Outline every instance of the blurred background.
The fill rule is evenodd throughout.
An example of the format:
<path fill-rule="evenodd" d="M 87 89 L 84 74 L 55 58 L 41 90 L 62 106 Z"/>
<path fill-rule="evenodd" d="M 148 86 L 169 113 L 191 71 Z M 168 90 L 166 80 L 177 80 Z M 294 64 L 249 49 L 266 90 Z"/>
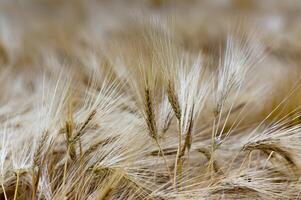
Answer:
<path fill-rule="evenodd" d="M 1 0 L 0 7 L 0 24 L 2 45 L 5 45 L 3 40 L 9 40 L 2 37 L 13 37 L 13 35 L 5 36 L 6 30 L 14 30 L 9 34 L 19 34 L 30 33 L 29 37 L 33 37 L 37 35 L 40 37 L 50 37 L 56 34 L 73 33 L 68 36 L 76 37 L 88 32 L 90 37 L 101 38 L 109 36 L 117 30 L 122 28 L 126 29 L 129 21 L 135 18 L 145 18 L 157 16 L 172 19 L 175 27 L 176 36 L 181 38 L 184 46 L 191 50 L 197 50 L 201 49 L 205 51 L 216 45 L 227 29 L 231 24 L 236 23 L 244 24 L 251 21 L 260 30 L 260 34 L 265 41 L 269 42 L 269 52 L 284 59 L 295 61 L 300 57 L 301 31 L 300 17 L 301 15 L 301 2 L 298 0 L 287 0 L 285 1 L 277 0 L 183 0 L 71 0 Z"/>
<path fill-rule="evenodd" d="M 109 51 L 108 44 L 112 41 L 122 44 L 125 39 L 132 36 L 132 40 L 124 45 L 126 50 L 129 45 L 135 45 L 135 40 L 140 22 L 151 18 L 159 18 L 166 21 L 168 25 L 172 27 L 172 33 L 179 46 L 191 54 L 201 54 L 208 59 L 213 67 L 217 67 L 219 53 L 226 37 L 233 27 L 239 27 L 240 32 L 255 35 L 264 46 L 266 54 L 264 60 L 260 62 L 256 68 L 256 73 L 250 75 L 249 79 L 255 81 L 257 85 L 272 86 L 264 96 L 265 100 L 259 110 L 263 109 L 265 114 L 270 112 L 272 108 L 279 104 L 298 83 L 301 73 L 300 67 L 301 61 L 301 0 L 295 0 L 167 0 L 34 0 L 0 0 L 0 68 L 11 67 L 18 73 L 22 72 L 29 75 L 35 74 L 37 70 L 44 69 L 48 66 L 52 68 L 61 68 L 49 58 L 55 57 L 57 62 L 62 63 L 75 69 L 76 73 L 85 73 L 80 62 L 91 52 L 97 54 L 104 61 Z M 287 112 L 296 107 L 301 99 L 301 93 L 298 88 L 286 105 Z M 28 79 L 28 89 L 33 85 Z"/>

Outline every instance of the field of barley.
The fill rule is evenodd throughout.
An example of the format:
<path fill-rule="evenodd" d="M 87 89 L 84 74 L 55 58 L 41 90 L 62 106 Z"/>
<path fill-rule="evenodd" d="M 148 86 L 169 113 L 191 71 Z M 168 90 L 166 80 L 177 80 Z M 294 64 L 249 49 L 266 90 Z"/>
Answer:
<path fill-rule="evenodd" d="M 291 200 L 301 199 L 301 0 L 74 0 L 0 0 L 0 199 L 7 200 L 200 200 L 230 200 L 234 199 Z"/>

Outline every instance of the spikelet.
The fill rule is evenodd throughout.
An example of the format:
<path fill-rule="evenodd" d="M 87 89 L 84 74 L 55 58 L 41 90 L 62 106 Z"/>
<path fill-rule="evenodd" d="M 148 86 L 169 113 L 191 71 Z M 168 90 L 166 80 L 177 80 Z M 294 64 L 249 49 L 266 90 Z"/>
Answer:
<path fill-rule="evenodd" d="M 250 35 L 240 33 L 240 39 L 236 38 L 235 39 L 235 35 L 229 35 L 226 40 L 225 48 L 223 57 L 219 60 L 218 72 L 216 80 L 214 93 L 215 97 L 214 118 L 214 129 L 212 135 L 212 143 L 213 149 L 217 148 L 228 136 L 231 132 L 232 127 L 225 135 L 223 140 L 222 136 L 225 131 L 225 126 L 227 125 L 231 111 L 236 109 L 235 105 L 242 91 L 243 86 L 247 84 L 245 80 L 253 67 L 262 59 L 263 55 L 264 49 L 262 45 L 259 40 L 255 40 L 256 34 Z M 223 121 L 222 117 L 225 117 L 225 120 Z"/>

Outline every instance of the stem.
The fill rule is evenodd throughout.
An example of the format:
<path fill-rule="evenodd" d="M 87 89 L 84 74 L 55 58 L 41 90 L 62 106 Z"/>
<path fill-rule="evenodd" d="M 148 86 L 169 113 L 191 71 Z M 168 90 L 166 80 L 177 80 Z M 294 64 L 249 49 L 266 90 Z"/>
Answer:
<path fill-rule="evenodd" d="M 212 161 L 214 161 L 214 158 L 213 158 L 216 147 L 216 136 L 218 131 L 220 118 L 218 118 L 218 122 L 217 123 L 217 118 L 220 112 L 218 110 L 214 115 L 213 127 L 211 141 L 211 151 L 210 155 L 209 164 L 208 168 L 209 168 L 210 177 L 212 178 L 213 174 L 213 170 L 215 170 L 213 168 Z"/>
<path fill-rule="evenodd" d="M 176 157 L 174 169 L 174 178 L 173 183 L 175 188 L 177 184 L 177 175 L 178 161 L 180 157 L 181 146 L 183 145 L 181 145 L 182 141 L 180 127 L 180 123 L 179 121 L 179 125 L 178 140 L 179 140 L 177 152 Z"/>
<path fill-rule="evenodd" d="M 41 170 L 39 166 L 38 172 L 37 170 L 37 174 L 36 175 L 33 167 L 32 172 L 32 185 L 33 189 L 32 190 L 32 194 L 31 199 L 34 200 L 36 199 L 36 195 L 38 188 L 39 183 L 40 175 L 41 172 L 39 171 Z"/>
<path fill-rule="evenodd" d="M 7 197 L 5 189 L 3 182 L 4 181 L 1 181 L 1 185 L 5 199 L 6 200 L 7 200 Z"/>
<path fill-rule="evenodd" d="M 14 200 L 18 199 L 17 198 L 18 189 L 19 183 L 19 173 L 17 170 L 16 175 L 16 179 L 17 177 L 15 191 L 14 196 Z"/>
<path fill-rule="evenodd" d="M 67 153 L 67 157 L 64 165 L 63 180 L 63 185 L 65 185 L 66 177 L 67 170 L 68 158 L 69 153 L 70 149 L 70 146 L 68 145 Z"/>
<path fill-rule="evenodd" d="M 34 172 L 34 168 L 32 171 L 32 186 L 33 190 L 32 188 L 31 199 L 34 200 L 35 199 L 35 195 L 36 191 L 35 187 L 36 183 Z"/>
<path fill-rule="evenodd" d="M 162 148 L 158 140 L 156 138 L 155 140 L 158 146 L 159 150 L 162 154 L 163 159 L 167 169 L 170 179 L 172 178 L 172 175 L 168 166 L 167 160 L 166 160 L 164 152 L 162 149 Z"/>
<path fill-rule="evenodd" d="M 63 178 L 63 185 L 65 185 L 66 178 L 67 166 L 67 159 L 64 165 L 64 169 Z"/>

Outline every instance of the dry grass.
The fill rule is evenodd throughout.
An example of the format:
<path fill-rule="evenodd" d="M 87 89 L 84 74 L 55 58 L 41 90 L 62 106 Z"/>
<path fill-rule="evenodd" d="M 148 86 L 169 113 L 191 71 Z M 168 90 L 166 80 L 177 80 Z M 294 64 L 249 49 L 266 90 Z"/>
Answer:
<path fill-rule="evenodd" d="M 89 1 L 77 0 L 73 2 L 45 0 L 4 1 L 0 1 L 0 74 L 0 199 L 46 199 L 96 199 L 100 200 L 115 199 L 268 199 L 300 199 L 301 158 L 300 75 L 300 23 L 301 4 L 297 1 L 276 2 L 251 0 L 239 1 L 173 1 L 169 0 L 121 1 Z"/>

